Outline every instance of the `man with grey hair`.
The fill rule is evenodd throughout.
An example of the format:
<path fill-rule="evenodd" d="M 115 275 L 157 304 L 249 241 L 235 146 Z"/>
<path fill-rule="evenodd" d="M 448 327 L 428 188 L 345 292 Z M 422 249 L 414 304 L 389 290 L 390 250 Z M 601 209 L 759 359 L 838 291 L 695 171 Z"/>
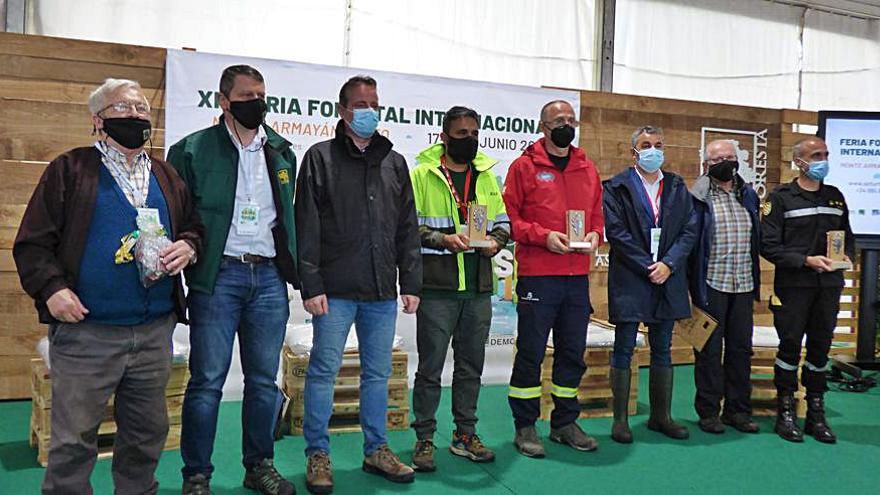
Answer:
<path fill-rule="evenodd" d="M 705 432 L 719 434 L 725 431 L 725 424 L 745 433 L 758 433 L 758 425 L 751 418 L 750 383 L 753 324 L 753 301 L 760 299 L 759 229 L 758 196 L 738 173 L 737 147 L 732 140 L 714 140 L 707 145 L 704 154 L 705 173 L 698 178 L 691 191 L 699 223 L 699 236 L 690 258 L 690 291 L 693 304 L 711 315 L 719 324 L 700 351 L 695 351 L 696 410 L 700 418 L 698 425 Z M 725 409 L 721 415 L 722 400 Z"/>
<path fill-rule="evenodd" d="M 99 140 L 91 146 L 72 149 L 52 161 L 47 167 L 27 207 L 12 250 L 24 291 L 35 299 L 40 321 L 49 325 L 52 400 L 50 449 L 42 493 L 93 493 L 89 479 L 97 458 L 98 430 L 111 395 L 115 394 L 113 412 L 116 425 L 112 471 L 116 493 L 156 493 L 158 486 L 154 473 L 169 430 L 165 391 L 171 364 L 171 334 L 177 321 L 186 321 L 180 271 L 194 262 L 201 245 L 203 227 L 194 209 L 186 186 L 169 164 L 148 155 L 144 148 L 151 131 L 150 106 L 137 82 L 110 78 L 90 96 L 88 104 Z M 161 251 L 156 265 L 161 277 L 146 285 L 138 273 L 143 262 L 133 241 L 146 223 L 159 224 L 172 243 Z"/>
<path fill-rule="evenodd" d="M 674 320 L 690 317 L 690 305 L 687 294 L 687 259 L 697 237 L 697 227 L 691 198 L 683 179 L 674 173 L 661 170 L 664 160 L 664 146 L 662 130 L 652 126 L 643 126 L 635 130 L 631 139 L 632 166 L 604 182 L 603 200 L 606 234 L 610 244 L 608 278 L 609 320 L 616 325 L 611 375 L 614 416 L 612 439 L 620 443 L 632 443 L 633 436 L 628 424 L 628 405 L 631 379 L 631 362 L 639 325 L 644 322 L 649 328 L 651 364 L 649 385 L 650 415 L 647 427 L 674 439 L 684 440 L 690 437 L 687 428 L 673 420 L 670 414 L 673 384 L 671 342 Z"/>
<path fill-rule="evenodd" d="M 780 339 L 774 370 L 774 378 L 778 399 L 775 431 L 782 439 L 802 443 L 804 434 L 812 435 L 819 442 L 836 443 L 836 437 L 825 419 L 824 394 L 827 390 L 826 373 L 830 367 L 828 356 L 837 319 L 844 280 L 842 272 L 827 255 L 828 234 L 833 231 L 842 232 L 846 262 L 855 257 L 855 242 L 848 218 L 848 210 L 843 194 L 835 187 L 822 182 L 828 172 L 828 149 L 822 138 L 810 137 L 796 143 L 793 149 L 793 160 L 800 172 L 796 179 L 775 189 L 762 207 L 762 256 L 775 265 L 774 288 L 770 303 L 776 329 Z M 798 426 L 794 412 L 794 394 L 797 389 L 802 340 L 806 334 L 806 355 L 801 372 L 801 382 L 806 389 L 807 415 L 803 431 Z"/>

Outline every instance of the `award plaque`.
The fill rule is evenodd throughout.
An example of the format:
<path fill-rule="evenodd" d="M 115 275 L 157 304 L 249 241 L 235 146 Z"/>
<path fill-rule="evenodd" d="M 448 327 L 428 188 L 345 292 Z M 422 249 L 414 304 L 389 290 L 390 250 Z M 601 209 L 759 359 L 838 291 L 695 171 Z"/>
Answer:
<path fill-rule="evenodd" d="M 592 249 L 591 243 L 585 240 L 586 235 L 585 222 L 585 212 L 582 210 L 568 210 L 566 215 L 567 217 L 567 233 L 569 241 L 569 247 L 572 249 Z"/>
<path fill-rule="evenodd" d="M 493 240 L 487 237 L 488 217 L 488 213 L 486 205 L 479 205 L 473 204 L 468 206 L 468 224 L 467 233 L 469 240 L 469 248 L 483 248 L 493 246 Z"/>
<path fill-rule="evenodd" d="M 712 334 L 717 327 L 717 322 L 712 316 L 705 312 L 694 306 L 692 309 L 692 317 L 676 321 L 674 327 L 674 332 L 698 351 L 701 351 Z"/>
<path fill-rule="evenodd" d="M 832 260 L 831 267 L 835 270 L 848 270 L 852 269 L 852 263 L 845 260 L 845 231 L 839 230 L 827 231 L 827 241 L 826 256 Z"/>

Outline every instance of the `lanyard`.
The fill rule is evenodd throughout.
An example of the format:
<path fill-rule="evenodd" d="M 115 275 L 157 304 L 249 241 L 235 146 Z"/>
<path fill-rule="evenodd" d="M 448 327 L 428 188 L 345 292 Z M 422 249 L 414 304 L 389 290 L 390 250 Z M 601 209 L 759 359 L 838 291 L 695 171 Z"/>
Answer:
<path fill-rule="evenodd" d="M 472 178 L 472 167 L 468 165 L 465 182 L 464 191 L 464 201 L 461 197 L 456 189 L 450 173 L 446 165 L 446 157 L 444 154 L 441 158 L 441 167 L 447 180 L 457 206 L 463 218 L 467 218 L 467 200 L 469 196 Z"/>
<path fill-rule="evenodd" d="M 661 178 L 658 190 L 654 199 L 651 198 L 648 192 L 647 188 L 643 183 L 643 187 L 648 200 L 651 207 L 654 219 L 654 225 L 659 227 L 660 209 L 660 201 L 664 186 L 664 182 Z"/>

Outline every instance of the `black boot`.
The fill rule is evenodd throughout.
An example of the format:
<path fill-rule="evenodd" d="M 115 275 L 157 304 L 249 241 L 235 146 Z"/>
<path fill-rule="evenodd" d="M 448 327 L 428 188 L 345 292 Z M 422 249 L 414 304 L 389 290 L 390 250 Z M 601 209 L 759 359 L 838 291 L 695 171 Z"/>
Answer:
<path fill-rule="evenodd" d="M 808 393 L 806 398 L 808 407 L 804 431 L 805 434 L 811 435 L 818 441 L 831 444 L 836 443 L 836 437 L 830 428 L 826 420 L 824 405 L 824 397 L 822 393 Z"/>
<path fill-rule="evenodd" d="M 775 432 L 783 439 L 793 442 L 804 442 L 803 433 L 796 421 L 793 394 L 789 392 L 778 392 L 777 405 L 777 418 L 775 426 Z"/>
<path fill-rule="evenodd" d="M 613 440 L 619 443 L 632 443 L 633 439 L 632 433 L 628 424 L 628 406 L 631 382 L 631 369 L 619 369 L 611 367 L 610 376 L 611 387 L 613 394 L 613 406 L 614 420 L 612 426 L 612 432 L 611 436 Z"/>
<path fill-rule="evenodd" d="M 671 438 L 681 440 L 687 439 L 689 435 L 687 428 L 673 421 L 670 414 L 673 384 L 673 368 L 650 368 L 649 386 L 650 416 L 647 425 L 648 429 L 660 432 Z"/>

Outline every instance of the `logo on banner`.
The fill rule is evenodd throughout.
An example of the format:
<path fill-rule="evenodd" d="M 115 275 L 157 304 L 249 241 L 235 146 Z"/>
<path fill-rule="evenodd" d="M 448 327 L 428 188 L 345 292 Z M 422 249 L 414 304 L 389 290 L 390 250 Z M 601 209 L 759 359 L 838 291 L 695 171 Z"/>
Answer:
<path fill-rule="evenodd" d="M 726 139 L 734 145 L 739 165 L 738 173 L 747 183 L 751 185 L 760 199 L 767 199 L 767 168 L 768 154 L 767 150 L 768 136 L 768 129 L 757 131 L 724 129 L 720 128 L 704 127 L 701 129 L 700 172 L 703 173 L 702 164 L 706 146 L 709 142 L 720 139 Z"/>

